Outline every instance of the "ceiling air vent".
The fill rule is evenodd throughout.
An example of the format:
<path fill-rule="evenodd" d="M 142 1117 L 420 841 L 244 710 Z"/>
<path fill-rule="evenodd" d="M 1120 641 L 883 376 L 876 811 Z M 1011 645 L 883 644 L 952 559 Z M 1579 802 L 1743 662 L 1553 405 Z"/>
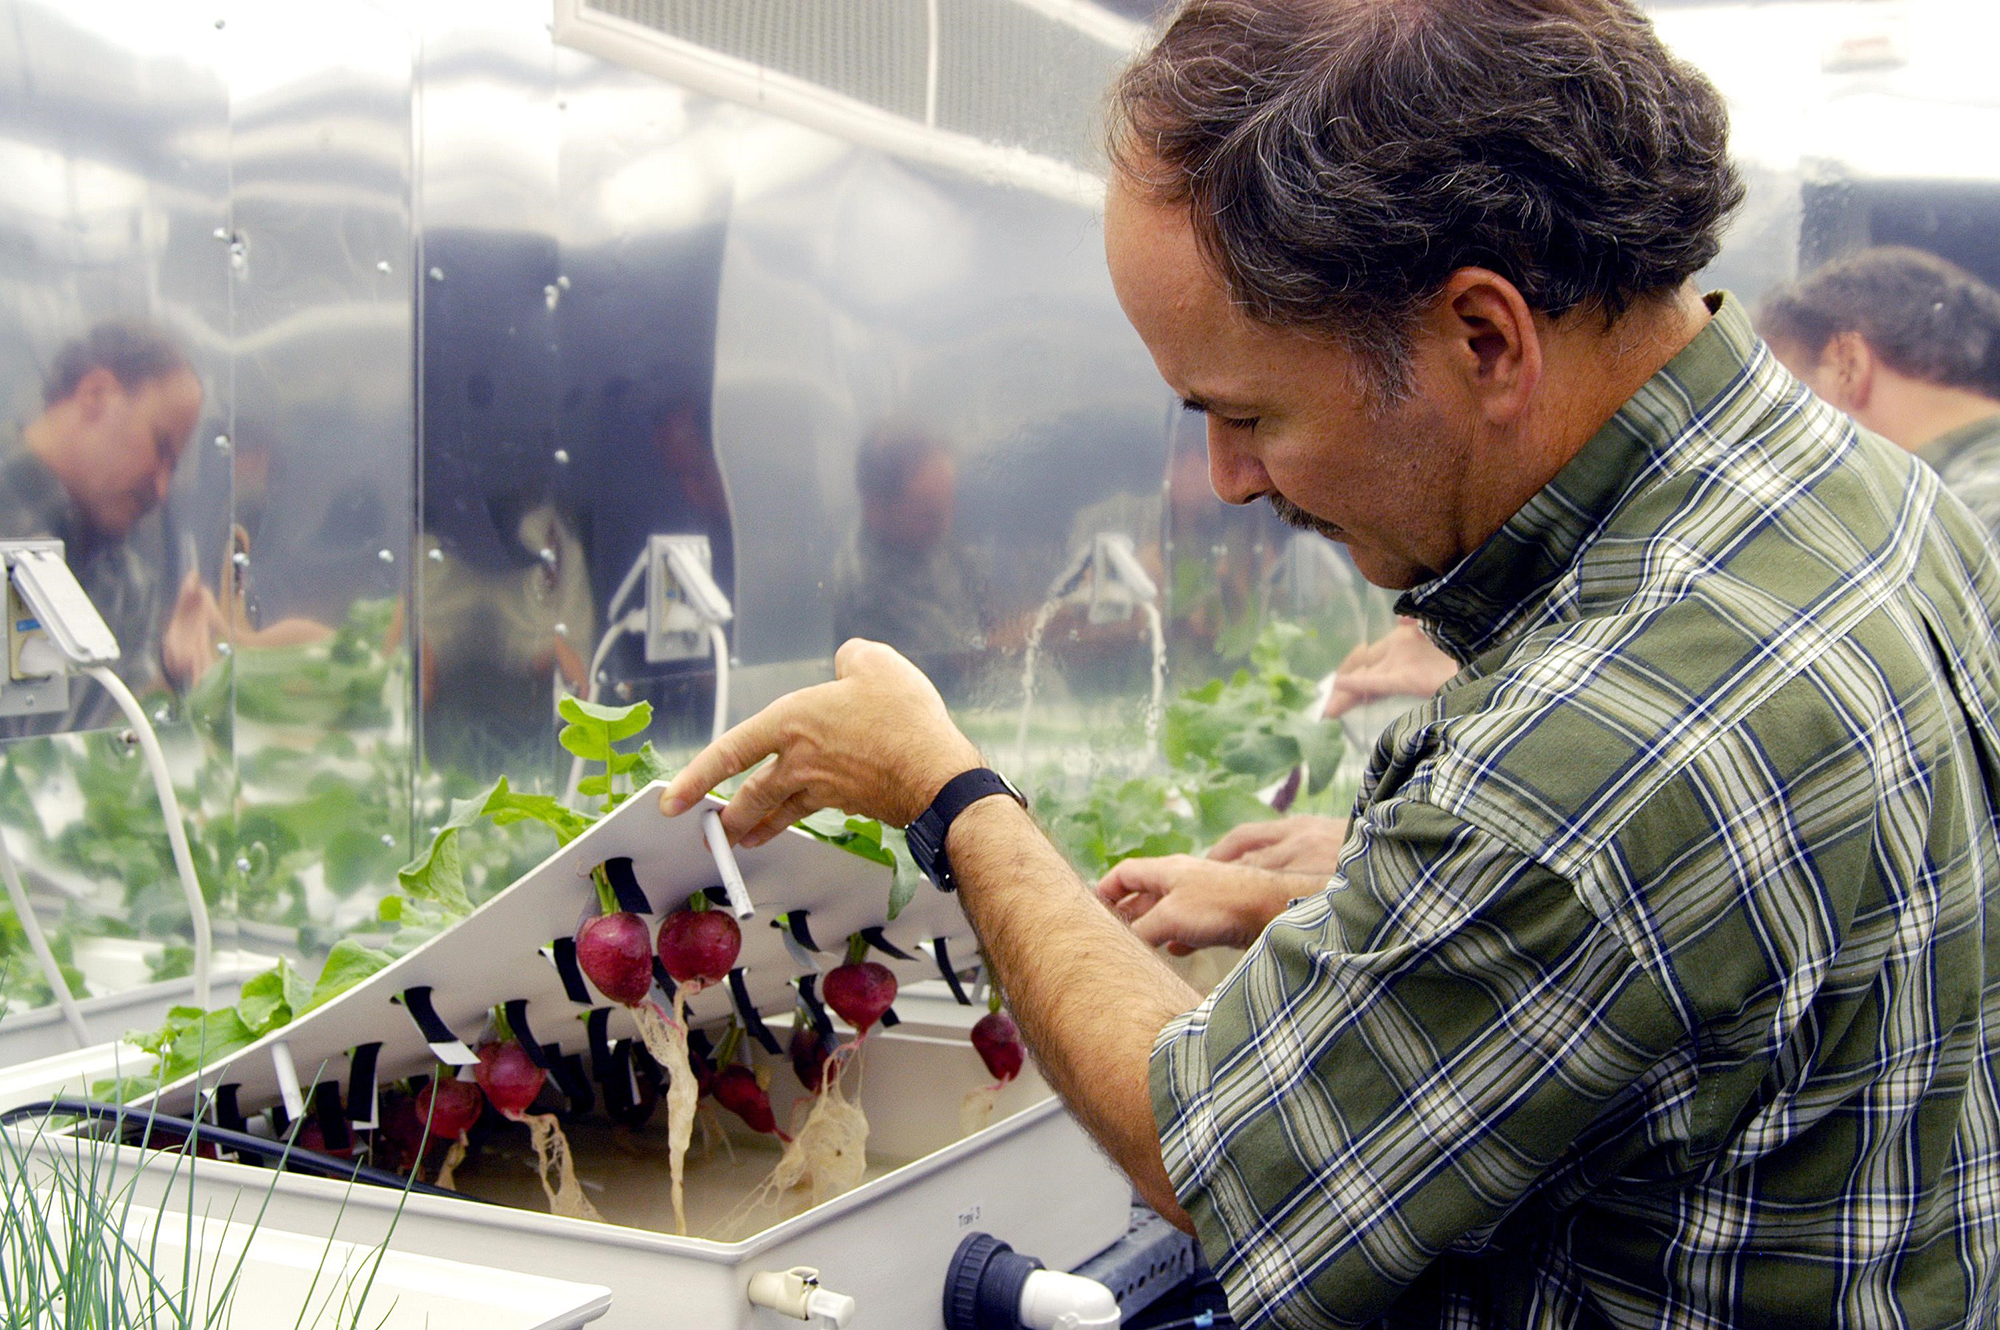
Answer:
<path fill-rule="evenodd" d="M 1141 26 L 1085 0 L 556 0 L 556 40 L 707 93 L 738 100 L 872 146 L 1067 195 L 1093 193 L 1101 183 L 1100 108 L 1105 87 L 1138 42 Z"/>

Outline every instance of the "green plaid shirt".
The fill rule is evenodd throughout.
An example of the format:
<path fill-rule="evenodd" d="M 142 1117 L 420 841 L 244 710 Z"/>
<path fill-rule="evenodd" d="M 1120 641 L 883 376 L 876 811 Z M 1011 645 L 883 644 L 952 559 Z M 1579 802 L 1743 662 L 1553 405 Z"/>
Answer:
<path fill-rule="evenodd" d="M 1943 435 L 1917 451 L 1917 455 L 1938 472 L 1946 487 L 1970 509 L 1996 540 L 2000 540 L 2000 413 Z"/>
<path fill-rule="evenodd" d="M 1999 955 L 1985 909 L 1999 882 L 2000 574 L 1977 524 L 1929 470 L 1812 397 L 1774 361 L 1733 299 L 1720 297 L 1715 319 L 1497 534 L 1458 567 L 1404 599 L 1467 668 L 1432 701 L 1391 726 L 1372 757 L 1339 875 L 1281 917 L 1208 1001 L 1161 1032 L 1151 1087 L 1168 1171 L 1243 1326 L 1928 1327 L 2000 1323 Z"/>

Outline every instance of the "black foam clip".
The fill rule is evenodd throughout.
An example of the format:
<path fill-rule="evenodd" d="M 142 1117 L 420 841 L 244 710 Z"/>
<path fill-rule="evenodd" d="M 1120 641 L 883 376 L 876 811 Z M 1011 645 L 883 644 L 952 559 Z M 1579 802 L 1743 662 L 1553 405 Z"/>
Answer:
<path fill-rule="evenodd" d="M 428 986 L 411 986 L 394 999 L 403 1005 L 438 1060 L 453 1066 L 474 1065 L 478 1058 L 437 1014 L 431 1000 L 432 989 Z"/>
<path fill-rule="evenodd" d="M 635 1091 L 636 1086 L 630 1050 L 632 1045 L 627 1041 L 619 1044 L 615 1052 L 595 1063 L 598 1074 L 598 1083 L 602 1087 L 606 1112 L 616 1120 L 632 1112 L 637 1102 Z"/>
<path fill-rule="evenodd" d="M 716 884 L 703 889 L 701 894 L 705 895 L 711 905 L 727 909 L 731 907 L 731 901 L 726 887 L 720 884 Z"/>
<path fill-rule="evenodd" d="M 608 1022 L 612 1011 L 607 1007 L 593 1008 L 586 1018 L 586 1027 L 592 1067 L 595 1075 L 601 1082 L 607 1078 L 613 1057 L 612 1046 L 608 1036 Z"/>
<path fill-rule="evenodd" d="M 605 860 L 601 866 L 621 909 L 634 914 L 645 915 L 652 913 L 652 906 L 636 878 L 632 860 L 624 855 Z"/>
<path fill-rule="evenodd" d="M 807 950 L 813 952 L 823 951 L 812 935 L 808 922 L 809 909 L 793 909 L 771 921 L 773 927 L 783 926 L 790 934 L 792 938 Z"/>
<path fill-rule="evenodd" d="M 581 1055 L 564 1053 L 558 1044 L 549 1044 L 543 1048 L 550 1076 L 569 1101 L 570 1112 L 587 1113 L 595 1106 L 595 1096 Z"/>
<path fill-rule="evenodd" d="M 527 999 L 512 999 L 503 1004 L 508 1025 L 532 1062 L 545 1071 L 550 1070 L 550 1062 L 539 1041 L 535 1037 L 526 1019 Z"/>
<path fill-rule="evenodd" d="M 893 958 L 908 961 L 914 961 L 918 958 L 902 950 L 887 940 L 884 930 L 881 926 L 873 926 L 859 930 L 860 934 L 871 947 Z"/>
<path fill-rule="evenodd" d="M 224 1129 L 239 1132 L 246 1130 L 247 1123 L 239 1105 L 239 1084 L 231 1082 L 217 1086 L 212 1101 L 212 1116 L 215 1125 Z"/>
<path fill-rule="evenodd" d="M 933 939 L 932 946 L 934 958 L 941 974 L 958 1004 L 965 1006 L 973 1005 L 969 996 L 965 993 L 960 979 L 950 961 L 947 939 L 943 935 Z"/>
<path fill-rule="evenodd" d="M 800 975 L 796 981 L 801 1001 L 814 1028 L 823 1036 L 831 1036 L 833 1032 L 832 1024 L 817 994 L 815 975 Z"/>
<path fill-rule="evenodd" d="M 734 1005 L 747 1033 L 773 1056 L 781 1054 L 781 1047 L 775 1037 L 762 1020 L 756 1008 L 750 1001 L 742 967 L 730 970 L 729 983 Z"/>
<path fill-rule="evenodd" d="M 371 1129 L 378 1125 L 378 1103 L 376 1069 L 381 1042 L 369 1042 L 357 1046 L 351 1054 L 347 1101 L 354 1126 Z"/>
<path fill-rule="evenodd" d="M 341 1091 L 338 1083 L 330 1080 L 317 1083 L 314 1087 L 310 1103 L 310 1112 L 321 1131 L 325 1152 L 337 1154 L 350 1150 L 353 1142 L 347 1119 L 342 1107 Z"/>
<path fill-rule="evenodd" d="M 544 952 L 556 970 L 563 984 L 566 995 L 575 1003 L 587 1005 L 593 1000 L 577 961 L 577 951 L 574 939 L 570 937 L 560 937 L 553 940 Z"/>
<path fill-rule="evenodd" d="M 656 955 L 652 962 L 652 968 L 654 980 L 665 996 L 671 1001 L 677 990 L 677 985 L 675 981 L 666 969 L 662 961 Z"/>
<path fill-rule="evenodd" d="M 879 1019 L 879 1025 L 883 1028 L 891 1028 L 901 1023 L 901 1019 L 891 1006 L 884 1011 Z"/>

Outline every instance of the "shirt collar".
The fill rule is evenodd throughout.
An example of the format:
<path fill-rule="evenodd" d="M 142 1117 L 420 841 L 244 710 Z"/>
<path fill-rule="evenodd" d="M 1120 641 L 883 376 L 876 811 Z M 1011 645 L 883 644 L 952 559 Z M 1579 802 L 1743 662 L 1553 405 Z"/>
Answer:
<path fill-rule="evenodd" d="M 1397 611 L 1420 619 L 1435 642 L 1461 663 L 1493 646 L 1572 567 L 1613 513 L 1652 477 L 1714 403 L 1740 385 L 1758 358 L 1761 344 L 1738 301 L 1724 292 L 1707 298 L 1713 317 L 1694 339 L 1636 393 L 1540 491 L 1483 544 L 1446 573 L 1403 594 Z"/>

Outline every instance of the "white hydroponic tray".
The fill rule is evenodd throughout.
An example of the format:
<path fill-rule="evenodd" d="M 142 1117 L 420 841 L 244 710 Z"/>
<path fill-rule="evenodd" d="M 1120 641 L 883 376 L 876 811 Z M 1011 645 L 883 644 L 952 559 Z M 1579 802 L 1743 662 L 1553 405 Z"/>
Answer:
<path fill-rule="evenodd" d="M 114 1202 L 121 1238 L 132 1258 L 146 1260 L 144 1275 L 128 1264 L 123 1283 L 131 1309 L 169 1305 L 184 1297 L 204 1314 L 207 1330 L 279 1326 L 305 1330 L 432 1330 L 449 1326 L 478 1326 L 482 1330 L 570 1330 L 599 1319 L 610 1305 L 610 1291 L 603 1287 L 394 1251 L 379 1254 L 375 1247 L 278 1229 L 269 1223 L 252 1223 Z"/>
<path fill-rule="evenodd" d="M 609 1037 L 616 1040 L 636 1034 L 629 1012 L 590 990 L 577 1002 L 550 952 L 600 909 L 591 873 L 602 862 L 627 857 L 650 906 L 649 925 L 723 880 L 703 830 L 703 807 L 667 819 L 657 805 L 662 782 L 643 789 L 464 920 L 343 995 L 190 1079 L 161 1090 L 157 1102 L 165 1112 L 189 1113 L 201 1090 L 231 1082 L 246 1113 L 283 1100 L 292 1117 L 301 1114 L 299 1092 L 327 1079 L 348 1086 L 354 1050 L 372 1047 L 376 1082 L 432 1072 L 438 1061 L 468 1066 L 494 1006 L 520 1000 L 535 1040 L 573 1054 L 589 1048 L 582 1016 L 593 1007 L 611 1006 Z M 925 884 L 893 923 L 885 921 L 891 870 L 793 828 L 764 846 L 733 854 L 755 915 L 741 921 L 740 985 L 717 986 L 691 998 L 690 1025 L 724 1021 L 743 999 L 761 1015 L 779 1015 L 793 1010 L 799 977 L 839 965 L 850 933 L 871 929 L 910 960 L 876 949 L 869 957 L 890 966 L 902 982 L 936 976 L 935 949 L 939 937 L 953 966 L 973 960 L 971 927 L 955 900 Z M 443 1041 L 428 1039 L 413 1016 L 411 990 L 419 990 L 450 1035 Z M 778 914 L 806 918 L 805 931 L 820 950 L 808 954 L 793 931 L 775 926 Z M 349 1105 L 356 1122 L 372 1121 L 372 1107 Z"/>
<path fill-rule="evenodd" d="M 630 1175 L 657 1160 L 621 1163 L 578 1145 L 576 1163 L 585 1188 L 624 1187 L 626 1198 L 591 1195 L 610 1224 L 560 1218 L 531 1209 L 354 1186 L 227 1163 L 199 1161 L 192 1182 L 197 1209 L 212 1213 L 269 1198 L 270 1223 L 370 1244 L 393 1229 L 396 1250 L 586 1279 L 614 1291 L 605 1326 L 765 1330 L 791 1323 L 746 1301 L 753 1273 L 814 1266 L 826 1287 L 860 1302 L 856 1327 L 902 1330 L 942 1327 L 941 1294 L 948 1260 L 966 1232 L 987 1231 L 1056 1269 L 1073 1268 L 1120 1238 L 1129 1220 L 1130 1187 L 1029 1069 L 1001 1092 L 991 1125 L 961 1139 L 960 1099 L 990 1078 L 961 1029 L 909 1023 L 870 1035 L 864 1064 L 848 1083 L 870 1118 L 869 1158 L 896 1165 L 842 1196 L 732 1241 L 672 1236 L 667 1225 L 633 1219 Z M 628 1014 L 593 991 L 573 992 L 551 956 L 599 906 L 590 870 L 609 859 L 628 858 L 655 920 L 724 877 L 704 835 L 700 808 L 670 820 L 658 811 L 658 785 L 641 791 L 466 919 L 321 1008 L 156 1097 L 165 1112 L 193 1112 L 204 1089 L 233 1084 L 235 1105 L 247 1116 L 281 1103 L 295 1119 L 314 1084 L 341 1086 L 349 1119 L 366 1124 L 377 1109 L 362 1087 L 435 1070 L 437 1060 L 468 1060 L 496 1004 L 516 1003 L 537 1042 L 588 1056 L 587 1012 L 611 1006 L 610 1039 L 636 1033 Z M 770 1021 L 782 1041 L 801 977 L 839 964 L 848 934 L 870 929 L 908 959 L 872 951 L 905 982 L 935 977 L 938 938 L 956 966 L 973 959 L 971 931 L 956 901 L 925 885 L 895 922 L 884 924 L 891 871 L 795 830 L 735 857 L 756 916 L 744 921 L 739 984 L 700 993 L 689 1007 L 693 1024 L 718 1022 L 746 1006 Z M 189 1187 L 184 1159 L 129 1153 L 146 1204 Z M 753 1060 L 771 1069 L 773 1106 L 784 1123 L 799 1090 L 788 1063 L 753 1047 Z M 422 989 L 442 1029 L 420 1030 L 410 994 Z M 814 951 L 774 922 L 804 912 Z"/>
<path fill-rule="evenodd" d="M 115 1150 L 118 1168 L 140 1202 L 180 1211 L 192 1200 L 197 1213 L 265 1213 L 267 1224 L 373 1247 L 391 1236 L 392 1249 L 534 1273 L 554 1273 L 607 1286 L 613 1295 L 604 1330 L 654 1330 L 670 1325 L 715 1330 L 772 1330 L 800 1324 L 747 1302 L 751 1275 L 806 1266 L 818 1269 L 823 1286 L 858 1300 L 853 1330 L 942 1330 L 942 1286 L 951 1256 L 965 1233 L 986 1231 L 1059 1270 L 1075 1268 L 1120 1238 L 1129 1221 L 1131 1189 L 1029 1067 L 1001 1094 L 991 1126 L 958 1140 L 960 1096 L 988 1079 L 962 1030 L 911 1023 L 870 1037 L 860 1100 L 871 1121 L 870 1152 L 913 1159 L 842 1196 L 733 1243 L 683 1237 L 612 1223 L 593 1223 L 463 1199 L 415 1195 L 238 1165 L 125 1147 Z M 782 1062 L 773 1077 L 773 1101 L 782 1122 L 799 1090 Z M 579 1174 L 589 1192 L 601 1166 L 579 1153 Z M 106 1147 L 44 1138 L 33 1151 Z M 596 1201 L 610 1214 L 612 1201 L 598 1191 Z"/>

